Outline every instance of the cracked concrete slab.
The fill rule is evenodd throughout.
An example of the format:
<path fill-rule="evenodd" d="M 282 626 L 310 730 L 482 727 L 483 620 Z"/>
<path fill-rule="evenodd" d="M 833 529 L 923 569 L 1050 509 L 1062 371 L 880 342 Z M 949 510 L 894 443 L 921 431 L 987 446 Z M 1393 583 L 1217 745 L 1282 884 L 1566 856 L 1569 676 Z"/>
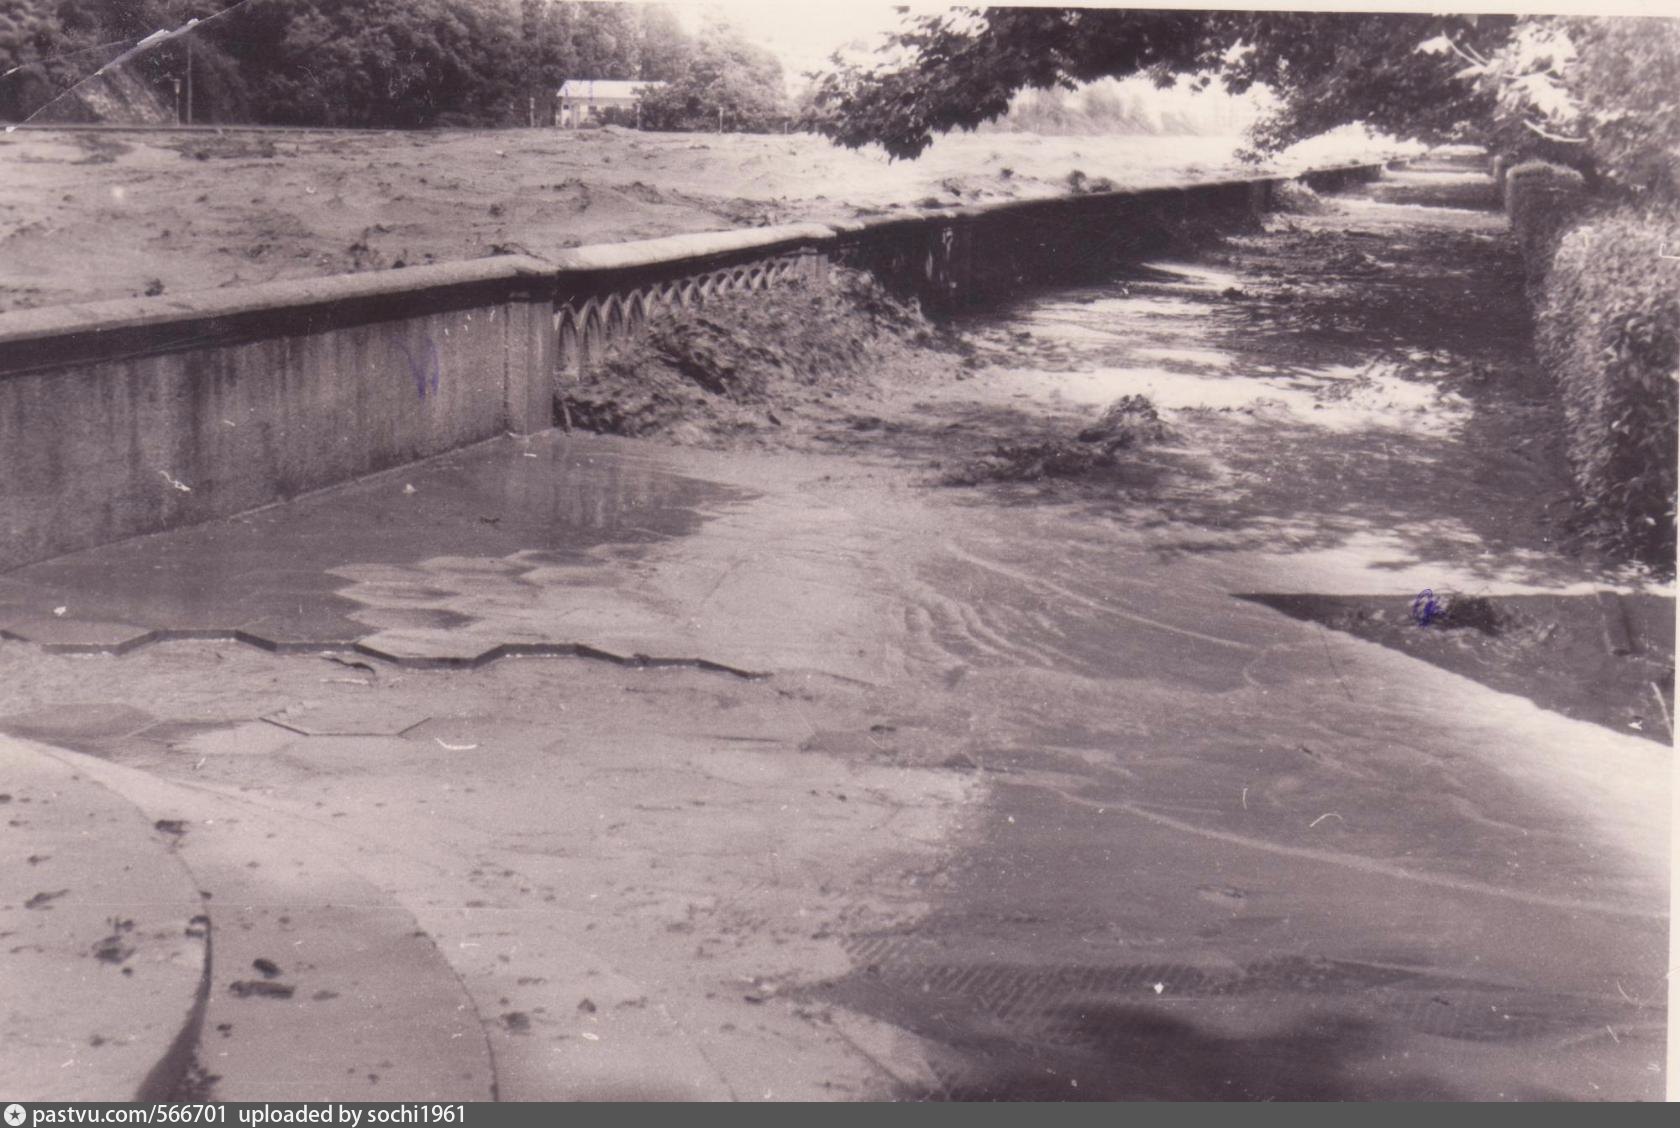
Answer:
<path fill-rule="evenodd" d="M 306 702 L 264 715 L 261 719 L 270 725 L 306 736 L 396 736 L 429 720 L 429 714 L 415 705 L 376 698 L 325 702 Z"/>
<path fill-rule="evenodd" d="M 66 702 L 0 717 L 0 730 L 18 736 L 69 744 L 77 742 L 134 733 L 155 723 L 158 718 L 133 706 L 94 702 Z"/>
<path fill-rule="evenodd" d="M 66 653 L 123 653 L 150 640 L 154 634 L 152 629 L 128 623 L 47 615 L 38 615 L 11 620 L 0 632 L 1 636 L 37 644 L 51 651 Z"/>

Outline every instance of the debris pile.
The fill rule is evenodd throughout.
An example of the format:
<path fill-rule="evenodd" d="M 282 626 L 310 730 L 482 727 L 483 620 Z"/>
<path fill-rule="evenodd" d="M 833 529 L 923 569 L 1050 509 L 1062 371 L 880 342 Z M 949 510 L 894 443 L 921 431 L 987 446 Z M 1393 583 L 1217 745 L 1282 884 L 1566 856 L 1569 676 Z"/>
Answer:
<path fill-rule="evenodd" d="M 955 364 L 941 336 L 913 303 L 900 302 L 866 274 L 836 269 L 828 285 L 792 281 L 768 291 L 709 297 L 700 310 L 663 311 L 651 317 L 642 335 L 616 344 L 600 365 L 577 382 L 557 387 L 556 416 L 563 426 L 631 436 L 659 435 L 682 442 L 712 444 L 742 437 L 771 437 L 813 416 L 828 417 L 827 402 L 874 380 L 890 367 L 897 377 L 918 366 Z"/>
<path fill-rule="evenodd" d="M 1071 479 L 1096 475 L 1121 465 L 1125 453 L 1139 447 L 1167 441 L 1172 435 L 1150 398 L 1143 395 L 1127 395 L 1108 405 L 1096 422 L 1080 430 L 1073 439 L 1054 437 L 997 444 L 987 455 L 945 476 L 947 485 L 973 485 L 985 482 L 1030 482 L 1048 479 Z"/>

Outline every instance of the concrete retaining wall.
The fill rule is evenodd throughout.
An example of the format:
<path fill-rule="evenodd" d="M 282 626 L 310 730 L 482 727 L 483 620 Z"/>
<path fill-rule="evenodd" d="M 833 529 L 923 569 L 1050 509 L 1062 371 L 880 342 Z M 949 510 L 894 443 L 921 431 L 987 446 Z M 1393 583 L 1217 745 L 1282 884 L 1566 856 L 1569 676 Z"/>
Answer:
<path fill-rule="evenodd" d="M 1122 192 L 1106 192 L 928 212 L 917 216 L 875 218 L 837 226 L 833 254 L 846 264 L 872 272 L 892 289 L 916 296 L 931 310 L 948 311 L 991 301 L 1035 285 L 1078 282 L 1111 276 L 1116 267 L 1166 246 L 1186 221 L 1224 229 L 1252 220 L 1268 207 L 1277 177 Z"/>
<path fill-rule="evenodd" d="M 790 278 L 821 279 L 834 259 L 869 271 L 937 311 L 988 300 L 1028 285 L 1095 277 L 1159 245 L 1186 218 L 1236 225 L 1268 207 L 1277 176 L 1173 188 L 1088 194 L 873 219 L 835 226 L 801 225 L 691 235 L 570 250 L 554 262 L 508 257 L 193 294 L 0 313 L 0 570 L 123 538 L 229 515 L 512 431 L 529 432 L 552 425 L 554 380 L 574 379 L 659 308 L 687 309 L 720 292 L 763 289 Z M 1314 170 L 1301 178 L 1326 190 L 1382 175 L 1381 163 Z"/>
<path fill-rule="evenodd" d="M 553 349 L 550 322 L 552 272 L 535 260 L 505 258 L 156 299 L 128 300 L 0 315 L 0 568 L 128 537 L 225 516 L 501 434 L 550 426 Z"/>

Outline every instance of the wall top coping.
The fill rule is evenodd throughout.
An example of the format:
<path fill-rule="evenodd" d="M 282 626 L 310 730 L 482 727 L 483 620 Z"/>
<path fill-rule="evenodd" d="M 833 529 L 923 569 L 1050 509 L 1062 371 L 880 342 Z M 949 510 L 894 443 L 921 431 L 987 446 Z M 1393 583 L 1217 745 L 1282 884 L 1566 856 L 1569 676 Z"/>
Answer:
<path fill-rule="evenodd" d="M 646 240 L 590 245 L 563 250 L 552 255 L 548 261 L 549 270 L 583 272 L 634 268 L 831 239 L 836 232 L 823 224 L 807 223 L 676 235 Z"/>
<path fill-rule="evenodd" d="M 361 273 L 269 282 L 218 290 L 197 291 L 176 295 L 105 300 L 96 302 L 0 312 L 0 345 L 74 334 L 87 334 L 330 305 L 360 299 L 383 299 L 458 288 L 496 288 L 499 282 L 511 291 L 546 289 L 554 276 L 550 265 L 529 256 L 496 256 L 487 258 Z"/>

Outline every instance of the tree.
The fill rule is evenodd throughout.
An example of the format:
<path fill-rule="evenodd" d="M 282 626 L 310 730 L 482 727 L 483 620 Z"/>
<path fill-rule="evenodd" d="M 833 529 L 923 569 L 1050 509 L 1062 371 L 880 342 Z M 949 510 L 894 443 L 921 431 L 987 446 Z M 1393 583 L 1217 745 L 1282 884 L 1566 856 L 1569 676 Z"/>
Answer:
<path fill-rule="evenodd" d="M 443 123 L 478 124 L 524 123 L 529 98 L 541 92 L 546 102 L 567 78 L 671 77 L 685 69 L 692 45 L 669 11 L 655 6 L 549 0 L 196 0 L 0 0 L 0 72 L 0 115 L 21 119 L 160 29 L 179 29 L 195 17 L 202 25 L 124 58 L 124 81 L 137 80 L 167 99 L 192 58 L 195 120 L 255 120 L 278 124 L 411 128 Z"/>
<path fill-rule="evenodd" d="M 751 132 L 771 130 L 786 119 L 788 111 L 782 65 L 773 53 L 745 39 L 738 30 L 719 18 L 711 18 L 704 24 L 689 58 L 678 75 L 662 87 L 645 91 L 641 98 L 643 124 L 648 128 L 671 130 L 717 128 L 720 120 L 730 130 Z"/>
<path fill-rule="evenodd" d="M 1274 150 L 1344 125 L 1362 123 L 1378 131 L 1435 142 L 1486 140 L 1496 100 L 1493 93 L 1461 69 L 1418 49 L 1432 39 L 1445 37 L 1466 52 L 1490 52 L 1507 40 L 1516 21 L 1510 16 L 1321 13 L 1247 13 L 1220 29 L 1233 50 L 1212 73 L 1230 89 L 1240 92 L 1261 83 L 1279 95 L 1278 105 L 1255 127 L 1255 139 L 1261 151 Z"/>
<path fill-rule="evenodd" d="M 606 3 L 583 3 L 574 5 L 574 44 L 576 72 L 567 78 L 612 79 L 634 79 L 638 76 L 641 35 L 640 19 L 633 5 Z"/>
<path fill-rule="evenodd" d="M 1465 136 L 1492 108 L 1491 96 L 1472 79 L 1416 50 L 1418 44 L 1446 33 L 1474 47 L 1490 48 L 1508 34 L 1514 18 L 1393 14 L 986 8 L 916 18 L 890 40 L 895 55 L 886 64 L 867 67 L 842 62 L 819 80 L 817 128 L 843 145 L 882 144 L 893 157 L 919 156 L 937 132 L 972 127 L 1003 114 L 1018 90 L 1070 86 L 1096 78 L 1145 74 L 1163 86 L 1186 74 L 1203 83 L 1219 81 L 1236 94 L 1262 82 L 1279 94 L 1278 108 L 1256 130 L 1259 144 L 1274 148 L 1355 120 L 1437 138 Z"/>
<path fill-rule="evenodd" d="M 1018 91 L 1031 88 L 1071 87 L 1081 81 L 1146 72 L 1159 76 L 1195 70 L 1214 55 L 1217 14 L 1089 9 L 986 8 L 916 18 L 890 39 L 891 57 L 882 65 L 864 66 L 835 59 L 835 69 L 820 77 L 815 91 L 816 127 L 836 142 L 853 147 L 879 142 L 893 157 L 912 158 L 924 151 L 936 132 L 972 127 L 1005 114 Z"/>
<path fill-rule="evenodd" d="M 53 60 L 75 48 L 53 9 L 37 0 L 0 0 L 0 118 L 20 121 L 50 99 L 60 82 L 63 68 Z"/>
<path fill-rule="evenodd" d="M 411 128 L 454 118 L 488 123 L 516 119 L 521 98 L 521 12 L 512 0 L 339 0 L 250 0 L 207 29 L 236 58 L 263 120 L 281 124 L 314 124 Z"/>
<path fill-rule="evenodd" d="M 1019 90 L 1073 85 L 1099 77 L 1145 74 L 1163 85 L 1183 75 L 1239 93 L 1262 84 L 1276 95 L 1275 107 L 1254 126 L 1255 147 L 1266 152 L 1352 122 L 1425 141 L 1473 141 L 1516 156 L 1539 156 L 1576 167 L 1595 180 L 1601 170 L 1616 189 L 1635 195 L 1680 195 L 1680 21 L 1669 19 L 1289 12 L 1160 12 L 1120 10 L 986 8 L 915 18 L 889 39 L 886 60 L 865 66 L 840 60 L 817 84 L 812 123 L 839 144 L 879 143 L 894 157 L 915 158 L 938 132 L 973 127 L 1004 113 Z"/>
<path fill-rule="evenodd" d="M 1499 51 L 1463 59 L 1465 70 L 1496 98 L 1495 136 L 1498 149 L 1516 156 L 1536 156 L 1574 166 L 1594 177 L 1601 172 L 1615 190 L 1632 196 L 1680 198 L 1680 22 L 1674 19 L 1535 17 L 1522 21 Z"/>
<path fill-rule="evenodd" d="M 158 31 L 180 29 L 190 20 L 211 18 L 232 0 L 65 0 L 5 0 L 0 5 L 0 71 L 9 72 L 0 83 L 0 116 L 24 119 L 59 100 L 70 106 L 99 84 L 88 82 L 109 64 L 121 63 L 121 80 L 144 95 L 147 101 L 166 101 L 174 80 L 184 74 L 188 47 L 185 38 L 176 35 L 136 51 L 142 40 Z M 229 73 L 228 59 L 201 34 L 194 34 L 194 43 L 203 47 L 193 66 L 207 89 L 216 90 Z"/>
<path fill-rule="evenodd" d="M 647 4 L 641 8 L 640 79 L 669 82 L 678 79 L 685 71 L 692 60 L 694 44 L 670 8 L 660 4 Z"/>
<path fill-rule="evenodd" d="M 1671 19 L 1572 20 L 1567 25 L 1575 39 L 1577 64 L 1565 76 L 1580 108 L 1580 126 L 1601 169 L 1615 182 L 1634 193 L 1673 198 L 1680 197 L 1680 20 Z"/>

